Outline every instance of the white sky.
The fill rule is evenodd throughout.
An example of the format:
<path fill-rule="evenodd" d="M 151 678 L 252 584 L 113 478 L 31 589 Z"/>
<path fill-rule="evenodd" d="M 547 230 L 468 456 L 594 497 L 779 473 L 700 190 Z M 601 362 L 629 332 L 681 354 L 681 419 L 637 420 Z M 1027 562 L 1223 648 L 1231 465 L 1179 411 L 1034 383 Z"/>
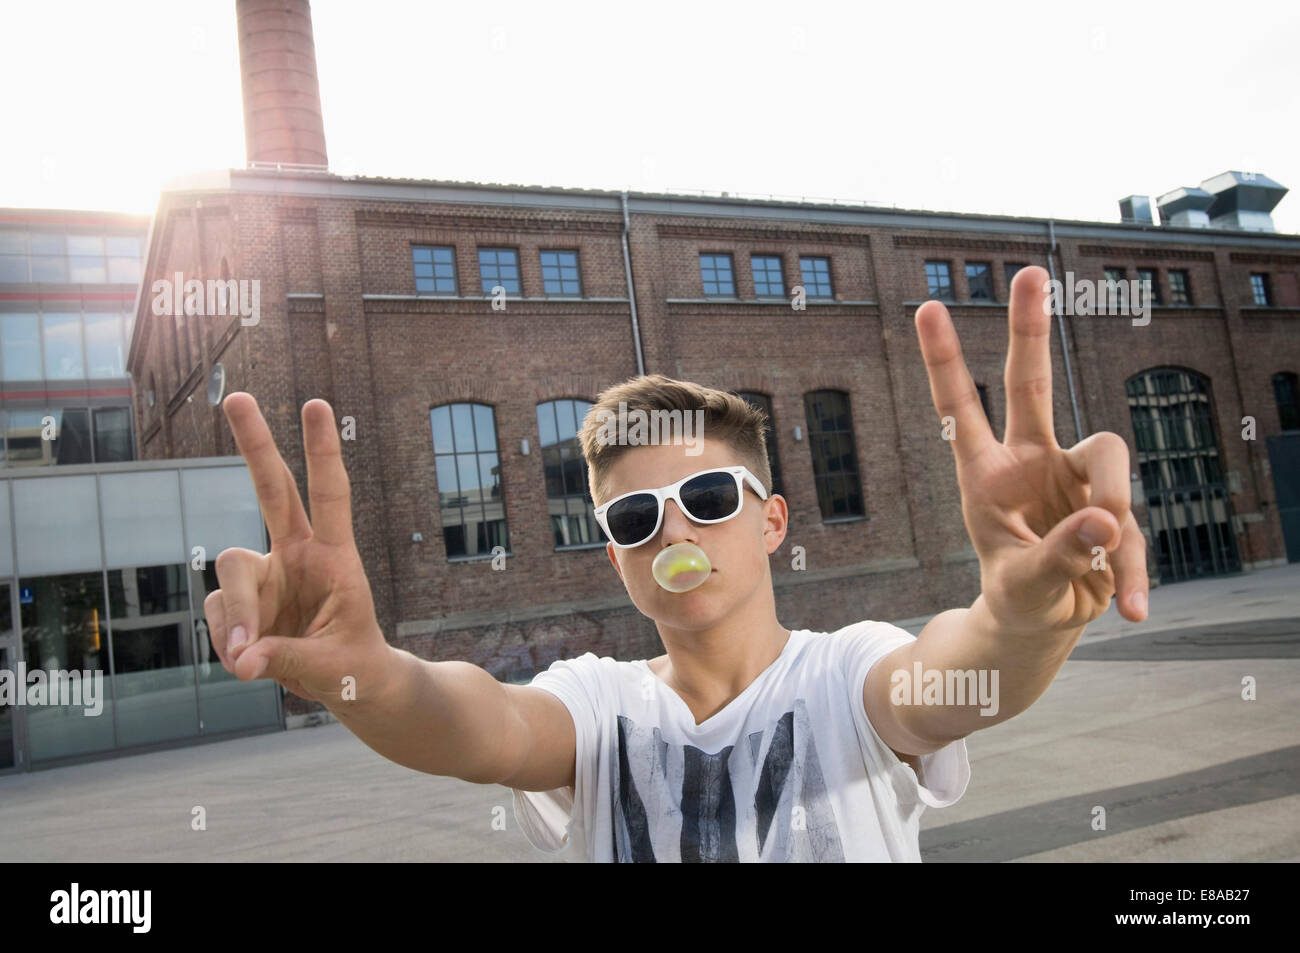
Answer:
<path fill-rule="evenodd" d="M 1132 193 L 1156 195 L 1230 169 L 1262 172 L 1294 190 L 1273 214 L 1279 232 L 1300 233 L 1300 4 L 1285 2 L 976 3 L 665 0 L 578 2 L 316 0 L 313 13 L 327 147 L 334 172 L 610 189 L 703 190 L 861 200 L 899 207 L 1118 221 L 1117 199 Z M 4 1 L 0 3 L 0 90 L 0 206 L 154 210 L 161 184 L 190 172 L 245 164 L 234 0 Z"/>

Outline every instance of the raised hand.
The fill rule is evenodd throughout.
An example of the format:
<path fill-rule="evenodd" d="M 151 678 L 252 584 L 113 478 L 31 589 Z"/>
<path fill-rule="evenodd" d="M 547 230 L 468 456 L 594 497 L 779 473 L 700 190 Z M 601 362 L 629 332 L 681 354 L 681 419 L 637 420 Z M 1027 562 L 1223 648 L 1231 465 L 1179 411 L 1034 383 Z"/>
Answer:
<path fill-rule="evenodd" d="M 222 404 L 240 452 L 248 465 L 271 540 L 268 555 L 244 549 L 224 549 L 214 562 L 220 587 L 203 602 L 212 642 L 224 666 L 242 680 L 270 677 L 301 697 L 328 705 L 342 700 L 346 677 L 354 678 L 358 702 L 382 690 L 392 655 L 377 622 L 372 596 L 353 537 L 349 481 L 341 456 L 339 435 L 331 407 L 321 399 L 305 403 L 302 416 L 311 518 L 307 516 L 293 479 L 251 394 L 231 393 Z"/>
<path fill-rule="evenodd" d="M 1018 271 L 1012 283 L 1009 310 L 1010 340 L 1005 372 L 1008 426 L 1000 443 L 989 427 L 947 309 L 935 300 L 919 307 L 915 319 L 934 404 L 941 418 L 952 417 L 955 432 L 952 440 L 965 525 L 980 562 L 982 599 L 1001 630 L 1013 634 L 1079 629 L 1102 614 L 1117 593 L 1120 613 L 1132 622 L 1145 619 L 1147 594 L 1146 541 L 1132 514 L 1129 452 L 1123 437 L 1111 432 L 1098 432 L 1065 451 L 1054 437 L 1047 271 L 1033 265 Z"/>

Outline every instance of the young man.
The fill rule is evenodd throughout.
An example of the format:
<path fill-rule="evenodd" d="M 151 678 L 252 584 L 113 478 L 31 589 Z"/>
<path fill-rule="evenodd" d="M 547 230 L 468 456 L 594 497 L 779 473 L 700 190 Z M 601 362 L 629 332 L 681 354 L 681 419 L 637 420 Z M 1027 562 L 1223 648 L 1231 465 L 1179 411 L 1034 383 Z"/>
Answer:
<path fill-rule="evenodd" d="M 390 759 L 418 770 L 513 788 L 516 815 L 533 845 L 584 861 L 792 861 L 919 860 L 918 825 L 923 806 L 946 806 L 961 796 L 970 777 L 964 736 L 1021 713 L 1047 689 L 1084 629 L 1119 594 L 1120 613 L 1134 622 L 1146 617 L 1146 543 L 1131 513 L 1128 447 L 1115 433 L 1097 433 L 1066 452 L 1053 437 L 1046 271 L 1030 266 L 1013 279 L 1006 373 L 1007 429 L 1001 444 L 990 430 L 945 307 L 930 301 L 917 310 L 916 323 L 935 407 L 954 448 L 964 521 L 981 565 L 981 593 L 971 606 L 937 614 L 916 637 L 887 623 L 862 621 L 830 634 L 785 629 L 777 619 L 768 558 L 787 535 L 787 503 L 770 489 L 760 414 L 734 396 L 661 377 L 637 378 L 604 393 L 581 433 L 594 498 L 609 537 L 608 555 L 638 609 L 655 621 L 666 654 L 644 662 L 583 657 L 556 662 L 527 686 L 507 686 L 468 662 L 426 662 L 385 643 L 352 535 L 349 487 L 332 410 L 316 399 L 302 409 L 312 520 L 251 396 L 232 393 L 223 406 L 249 466 L 272 540 L 270 554 L 226 549 L 215 563 L 221 587 L 204 601 L 213 643 L 226 667 L 243 679 L 270 677 L 304 698 L 319 700 L 368 745 Z M 600 410 L 616 411 L 621 399 L 629 410 L 704 410 L 702 442 L 631 446 L 602 439 Z M 681 541 L 701 547 L 713 568 L 702 585 L 672 593 L 655 582 L 650 569 L 658 552 Z"/>

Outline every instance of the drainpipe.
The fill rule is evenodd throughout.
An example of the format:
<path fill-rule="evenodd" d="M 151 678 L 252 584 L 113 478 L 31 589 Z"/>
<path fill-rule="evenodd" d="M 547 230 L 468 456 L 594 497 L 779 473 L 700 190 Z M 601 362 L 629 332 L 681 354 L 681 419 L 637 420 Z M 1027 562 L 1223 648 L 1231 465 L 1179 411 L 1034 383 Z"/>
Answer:
<path fill-rule="evenodd" d="M 624 190 L 621 194 L 622 213 L 623 217 L 622 248 L 625 267 L 626 282 L 630 306 L 633 339 L 635 347 L 638 375 L 645 375 L 645 369 L 632 274 L 629 247 L 629 234 L 630 224 L 628 208 L 628 192 Z"/>
<path fill-rule="evenodd" d="M 1058 309 L 1056 314 L 1059 334 L 1062 342 L 1062 348 L 1068 388 L 1076 433 L 1076 443 L 1083 439 L 1082 431 L 1069 352 L 1069 346 L 1065 331 L 1065 327 L 1063 319 L 1063 309 Z M 1056 280 L 1054 265 L 1054 259 L 1057 247 L 1054 232 L 1054 220 L 1048 219 L 1048 226 L 1050 247 L 1048 259 L 1049 270 L 1052 281 Z"/>

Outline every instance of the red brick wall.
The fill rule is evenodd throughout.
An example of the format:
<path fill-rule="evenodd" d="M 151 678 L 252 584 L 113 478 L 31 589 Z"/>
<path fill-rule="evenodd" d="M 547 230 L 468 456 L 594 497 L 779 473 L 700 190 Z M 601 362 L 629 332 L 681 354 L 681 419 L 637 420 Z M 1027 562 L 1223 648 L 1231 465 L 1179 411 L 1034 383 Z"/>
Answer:
<path fill-rule="evenodd" d="M 235 452 L 224 419 L 202 399 L 206 369 L 219 359 L 227 368 L 228 388 L 255 394 L 305 495 L 298 408 L 318 395 L 355 420 L 356 440 L 343 445 L 352 484 L 358 543 L 389 640 L 429 658 L 464 658 L 507 677 L 589 650 L 631 658 L 661 654 L 653 626 L 632 608 L 602 549 L 554 552 L 534 411 L 538 402 L 567 396 L 593 400 L 601 389 L 637 373 L 627 301 L 510 300 L 502 313 L 479 297 L 478 246 L 518 248 L 525 300 L 543 297 L 538 249 L 578 249 L 584 297 L 626 299 L 620 214 L 327 199 L 236 192 L 217 195 L 171 195 L 161 214 L 155 277 L 193 271 L 261 281 L 261 323 L 250 328 L 225 318 L 202 318 L 194 404 L 185 405 L 173 368 L 171 319 L 151 318 L 132 371 L 141 383 L 151 371 L 159 382 L 155 409 L 137 399 L 142 457 L 162 457 Z M 1006 262 L 1047 264 L 1047 237 L 637 214 L 629 236 L 647 370 L 772 396 L 777 446 L 791 511 L 789 536 L 773 559 L 779 618 L 790 628 L 832 629 L 863 617 L 901 618 L 969 603 L 978 592 L 978 568 L 968 549 L 949 444 L 942 439 L 912 321 L 925 292 L 924 260 L 950 261 L 958 303 L 950 306 L 973 377 L 989 388 L 996 434 L 1005 426 Z M 1157 267 L 1168 301 L 1167 269 L 1189 271 L 1194 307 L 1158 309 L 1146 328 L 1119 318 L 1070 318 L 1070 354 L 1084 433 L 1109 428 L 1134 443 L 1123 382 L 1139 370 L 1161 365 L 1188 367 L 1211 377 L 1225 466 L 1244 475 L 1233 512 L 1267 514 L 1238 539 L 1246 563 L 1284 555 L 1262 439 L 1278 430 L 1270 375 L 1300 366 L 1296 313 L 1251 311 L 1248 273 L 1268 269 L 1278 290 L 1300 271 L 1300 256 L 1231 253 L 1208 240 L 1203 246 L 1061 240 L 1055 268 L 1098 279 L 1104 266 Z M 429 409 L 458 400 L 494 407 L 512 555 L 499 573 L 486 562 L 448 562 L 442 546 Z M 825 524 L 817 508 L 803 394 L 822 387 L 849 393 L 867 520 Z M 836 300 L 803 309 L 753 301 L 750 253 L 780 254 L 787 288 L 799 283 L 800 255 L 829 256 Z M 462 300 L 367 298 L 415 294 L 409 246 L 418 243 L 453 245 Z M 739 301 L 703 301 L 697 255 L 710 250 L 733 255 Z M 1056 434 L 1063 447 L 1076 442 L 1060 340 L 1053 329 Z M 964 268 L 968 260 L 992 264 L 997 305 L 969 303 Z M 1260 439 L 1252 446 L 1239 438 L 1244 414 L 1257 416 Z M 539 606 L 570 607 L 547 618 L 519 618 Z M 789 569 L 795 545 L 806 550 L 807 572 Z"/>

